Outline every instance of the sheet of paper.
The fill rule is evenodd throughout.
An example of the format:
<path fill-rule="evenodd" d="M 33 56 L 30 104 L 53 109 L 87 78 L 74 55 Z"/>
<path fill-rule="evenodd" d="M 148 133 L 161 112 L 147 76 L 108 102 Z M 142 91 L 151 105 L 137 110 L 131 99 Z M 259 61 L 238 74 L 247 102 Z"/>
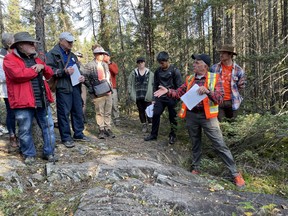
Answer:
<path fill-rule="evenodd" d="M 81 75 L 77 65 L 75 64 L 71 67 L 74 69 L 74 73 L 71 75 L 70 75 L 72 86 L 74 86 L 80 83 L 79 80 L 79 78 Z"/>
<path fill-rule="evenodd" d="M 199 88 L 200 87 L 196 84 L 194 84 L 191 89 L 187 92 L 180 98 L 185 104 L 189 110 L 193 109 L 197 104 L 207 97 L 207 95 L 206 94 L 200 95 L 197 92 L 197 91 Z"/>
<path fill-rule="evenodd" d="M 154 104 L 152 104 L 148 106 L 145 111 L 147 116 L 147 117 L 152 118 L 153 116 L 153 114 Z"/>

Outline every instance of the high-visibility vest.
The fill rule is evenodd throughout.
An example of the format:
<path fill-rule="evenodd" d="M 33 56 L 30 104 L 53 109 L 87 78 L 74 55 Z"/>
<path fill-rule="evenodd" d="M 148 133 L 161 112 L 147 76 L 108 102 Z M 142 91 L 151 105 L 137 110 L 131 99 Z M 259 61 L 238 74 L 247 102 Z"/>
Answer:
<path fill-rule="evenodd" d="M 208 119 L 213 118 L 218 116 L 218 104 L 208 99 L 210 98 L 206 97 L 203 101 L 205 115 L 207 120 Z M 214 91 L 216 84 L 217 81 L 219 77 L 219 74 L 207 72 L 207 76 L 204 85 L 207 88 L 211 91 Z M 191 88 L 194 82 L 195 78 L 195 76 L 194 75 L 190 75 L 190 76 L 186 78 L 186 87 L 187 85 L 186 93 Z M 181 108 L 178 114 L 178 115 L 180 118 L 184 118 L 186 117 L 187 109 L 186 105 L 183 103 L 182 102 Z"/>

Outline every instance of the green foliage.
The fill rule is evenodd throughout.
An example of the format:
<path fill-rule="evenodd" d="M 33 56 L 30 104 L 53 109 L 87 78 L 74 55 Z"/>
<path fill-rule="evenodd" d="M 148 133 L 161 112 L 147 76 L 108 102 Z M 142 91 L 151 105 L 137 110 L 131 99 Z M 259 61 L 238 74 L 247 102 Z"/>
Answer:
<path fill-rule="evenodd" d="M 22 22 L 20 3 L 20 1 L 18 0 L 9 0 L 7 8 L 8 10 L 7 19 L 5 20 L 6 22 L 6 30 L 7 32 L 16 33 L 20 31 L 26 30 L 26 26 Z"/>
<path fill-rule="evenodd" d="M 0 190 L 0 213 L 3 212 L 6 214 L 4 215 L 13 215 L 13 212 L 10 211 L 13 211 L 9 208 L 11 203 L 15 200 L 16 200 L 21 197 L 22 193 L 23 192 L 18 189 L 14 189 L 10 190 Z"/>
<path fill-rule="evenodd" d="M 239 116 L 234 122 L 224 122 L 220 124 L 227 144 L 230 148 L 238 165 L 244 172 L 248 182 L 248 189 L 257 192 L 261 191 L 268 193 L 277 193 L 281 195 L 288 196 L 287 177 L 288 157 L 288 136 L 287 132 L 288 124 L 288 115 L 283 115 L 275 116 L 267 114 L 266 115 L 254 114 L 249 114 L 251 115 Z"/>
<path fill-rule="evenodd" d="M 241 205 L 243 209 L 247 210 L 251 210 L 255 211 L 255 209 L 251 202 L 240 202 L 239 204 Z"/>

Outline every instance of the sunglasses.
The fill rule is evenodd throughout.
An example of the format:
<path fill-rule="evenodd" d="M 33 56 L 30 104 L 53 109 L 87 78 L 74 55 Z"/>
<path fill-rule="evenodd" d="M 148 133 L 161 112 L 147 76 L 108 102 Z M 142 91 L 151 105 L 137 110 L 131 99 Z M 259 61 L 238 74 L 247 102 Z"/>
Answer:
<path fill-rule="evenodd" d="M 73 44 L 73 41 L 67 41 L 66 39 L 67 43 L 72 44 Z"/>

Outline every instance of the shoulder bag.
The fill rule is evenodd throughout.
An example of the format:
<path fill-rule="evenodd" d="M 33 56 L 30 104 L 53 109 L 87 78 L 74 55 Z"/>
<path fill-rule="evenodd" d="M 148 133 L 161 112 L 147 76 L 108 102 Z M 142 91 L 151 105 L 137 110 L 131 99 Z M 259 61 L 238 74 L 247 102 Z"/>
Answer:
<path fill-rule="evenodd" d="M 94 95 L 97 97 L 101 97 L 106 95 L 107 93 L 112 92 L 112 88 L 110 84 L 106 79 L 99 81 L 98 79 L 98 75 L 97 71 L 95 71 L 96 79 L 93 86 Z M 105 70 L 105 74 L 107 78 L 106 72 Z"/>

